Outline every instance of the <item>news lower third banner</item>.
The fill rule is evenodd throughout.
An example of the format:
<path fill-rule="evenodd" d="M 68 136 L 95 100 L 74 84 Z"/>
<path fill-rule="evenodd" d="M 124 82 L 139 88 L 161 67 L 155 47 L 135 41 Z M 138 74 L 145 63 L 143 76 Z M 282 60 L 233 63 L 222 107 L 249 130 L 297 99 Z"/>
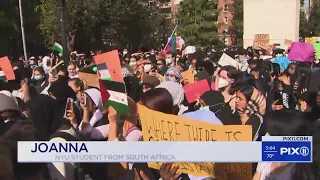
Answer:
<path fill-rule="evenodd" d="M 312 137 L 280 137 L 264 136 L 262 142 L 107 142 L 82 141 L 64 142 L 22 141 L 18 141 L 18 162 L 26 163 L 29 162 L 79 162 L 87 163 L 102 162 L 222 162 L 220 163 L 234 162 L 312 162 Z"/>

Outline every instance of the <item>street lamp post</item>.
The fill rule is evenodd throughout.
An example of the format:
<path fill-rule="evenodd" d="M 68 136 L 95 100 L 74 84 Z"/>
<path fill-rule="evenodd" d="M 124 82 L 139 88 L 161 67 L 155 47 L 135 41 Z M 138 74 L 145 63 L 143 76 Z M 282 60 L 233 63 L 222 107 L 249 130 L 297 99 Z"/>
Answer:
<path fill-rule="evenodd" d="M 22 40 L 23 44 L 24 56 L 26 62 L 28 60 L 26 46 L 25 38 L 24 27 L 23 19 L 22 8 L 21 0 L 19 0 L 19 6 L 20 20 L 21 26 Z"/>
<path fill-rule="evenodd" d="M 58 5 L 58 9 L 60 13 L 61 32 L 61 38 L 63 50 L 63 56 L 64 64 L 66 64 L 66 66 L 69 62 L 69 57 L 67 41 L 65 21 L 66 2 L 66 1 L 67 0 L 57 0 Z"/>

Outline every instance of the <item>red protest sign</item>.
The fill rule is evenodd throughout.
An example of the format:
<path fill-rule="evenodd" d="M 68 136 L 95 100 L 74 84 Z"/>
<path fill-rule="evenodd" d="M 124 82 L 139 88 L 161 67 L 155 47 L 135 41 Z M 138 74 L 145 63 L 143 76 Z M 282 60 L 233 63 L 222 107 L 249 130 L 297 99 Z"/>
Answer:
<path fill-rule="evenodd" d="M 123 77 L 122 74 L 122 70 L 120 60 L 118 53 L 118 50 L 113 50 L 115 51 L 112 51 L 101 54 L 94 56 L 95 63 L 98 64 L 102 64 L 106 63 L 108 71 L 109 71 L 112 81 L 115 81 L 124 83 Z"/>
<path fill-rule="evenodd" d="M 1 58 L 0 59 L 0 67 L 5 75 L 8 81 L 9 80 L 15 80 L 15 76 L 14 71 L 8 58 L 9 57 L 3 57 Z"/>
<path fill-rule="evenodd" d="M 195 83 L 184 86 L 184 89 L 186 97 L 189 103 L 191 103 L 197 100 L 201 95 L 210 90 L 210 88 L 207 79 L 205 79 L 200 81 L 199 81 Z"/>

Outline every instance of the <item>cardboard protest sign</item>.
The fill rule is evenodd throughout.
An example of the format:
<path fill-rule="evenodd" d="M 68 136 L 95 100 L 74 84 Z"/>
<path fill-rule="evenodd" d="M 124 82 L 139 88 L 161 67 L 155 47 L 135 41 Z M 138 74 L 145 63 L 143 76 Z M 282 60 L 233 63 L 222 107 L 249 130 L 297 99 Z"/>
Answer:
<path fill-rule="evenodd" d="M 141 121 L 143 137 L 144 141 L 251 141 L 252 137 L 252 127 L 247 125 L 234 125 L 226 126 L 213 124 L 201 121 L 194 120 L 174 115 L 164 114 L 160 112 L 153 111 L 141 105 L 138 105 L 139 116 Z M 219 179 L 229 179 L 229 177 L 234 177 L 234 179 L 247 180 L 252 179 L 252 168 L 250 163 L 218 163 L 209 162 L 205 163 L 177 163 L 180 169 L 185 173 L 200 177 L 209 176 Z M 150 168 L 160 169 L 161 163 L 148 163 Z"/>
<path fill-rule="evenodd" d="M 3 57 L 1 58 L 0 59 L 0 68 L 2 72 L 3 70 L 3 74 L 4 73 L 7 80 L 15 80 L 15 76 L 14 71 L 8 58 L 9 57 Z"/>
<path fill-rule="evenodd" d="M 253 43 L 254 47 L 253 45 L 254 49 L 255 49 L 259 47 L 265 47 L 267 49 L 269 48 L 270 42 L 269 43 L 270 39 L 269 34 L 255 34 L 254 37 L 254 41 Z"/>
<path fill-rule="evenodd" d="M 287 39 L 285 39 L 284 44 L 286 46 L 290 46 L 292 43 L 292 41 Z"/>
<path fill-rule="evenodd" d="M 205 78 L 204 80 L 202 80 L 192 84 L 188 84 L 188 85 L 183 87 L 185 92 L 186 97 L 189 103 L 195 102 L 202 94 L 210 90 L 210 89 L 207 78 L 206 80 Z"/>
<path fill-rule="evenodd" d="M 99 83 L 99 75 L 95 74 L 83 73 L 85 72 L 79 72 L 79 77 L 78 75 L 79 79 L 80 79 L 86 82 L 87 85 L 93 87 L 100 88 Z"/>
<path fill-rule="evenodd" d="M 314 46 L 310 43 L 299 42 L 296 42 L 292 43 L 289 54 L 288 53 L 288 57 L 291 61 L 306 62 L 312 62 L 314 59 L 315 55 L 315 51 Z"/>
<path fill-rule="evenodd" d="M 234 59 L 228 55 L 224 53 L 223 54 L 218 62 L 219 65 L 222 66 L 234 66 L 232 67 L 238 68 L 238 62 Z"/>
<path fill-rule="evenodd" d="M 119 55 L 117 50 L 113 50 L 115 51 L 112 51 L 101 54 L 94 56 L 95 63 L 97 64 L 101 64 L 106 63 L 107 68 L 109 71 L 112 81 L 116 81 L 119 82 L 124 83 L 120 61 Z"/>
<path fill-rule="evenodd" d="M 191 70 L 187 70 L 189 71 L 186 71 L 181 74 L 183 78 L 183 80 L 186 80 L 190 83 L 188 84 L 194 83 L 194 75 L 192 71 Z"/>

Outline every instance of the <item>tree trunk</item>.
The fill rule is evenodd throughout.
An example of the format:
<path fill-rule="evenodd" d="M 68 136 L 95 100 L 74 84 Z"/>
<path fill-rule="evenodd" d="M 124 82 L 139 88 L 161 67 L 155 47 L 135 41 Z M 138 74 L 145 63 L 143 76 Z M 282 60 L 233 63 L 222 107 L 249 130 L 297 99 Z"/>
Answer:
<path fill-rule="evenodd" d="M 75 30 L 71 32 L 69 32 L 68 41 L 68 50 L 70 54 L 74 49 L 75 37 L 75 36 Z"/>

